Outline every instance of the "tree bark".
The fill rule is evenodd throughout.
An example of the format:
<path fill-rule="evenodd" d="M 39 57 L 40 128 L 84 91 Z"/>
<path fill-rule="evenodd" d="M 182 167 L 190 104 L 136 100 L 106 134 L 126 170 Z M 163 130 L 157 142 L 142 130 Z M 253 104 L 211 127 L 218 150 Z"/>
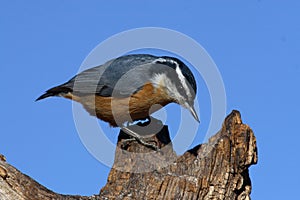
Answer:
<path fill-rule="evenodd" d="M 248 168 L 252 165 L 257 163 L 257 154 L 256 139 L 250 127 L 242 123 L 241 117 L 239 111 L 233 111 L 226 118 L 222 126 L 221 130 L 209 139 L 208 143 L 199 145 L 188 151 L 181 156 L 177 156 L 172 147 L 167 126 L 164 126 L 157 121 L 154 126 L 149 128 L 149 133 L 155 132 L 153 128 L 160 127 L 160 132 L 146 139 L 148 143 L 154 143 L 160 147 L 161 151 L 155 151 L 136 142 L 131 140 L 121 131 L 119 136 L 114 165 L 110 172 L 106 185 L 101 189 L 100 194 L 88 197 L 84 196 L 63 195 L 52 192 L 29 177 L 23 174 L 6 162 L 4 156 L 0 156 L 0 200 L 12 199 L 16 200 L 23 199 L 41 199 L 45 200 L 52 199 L 58 199 L 71 200 L 80 199 L 84 200 L 88 199 L 92 200 L 97 199 L 229 199 L 245 200 L 250 199 L 251 185 Z"/>

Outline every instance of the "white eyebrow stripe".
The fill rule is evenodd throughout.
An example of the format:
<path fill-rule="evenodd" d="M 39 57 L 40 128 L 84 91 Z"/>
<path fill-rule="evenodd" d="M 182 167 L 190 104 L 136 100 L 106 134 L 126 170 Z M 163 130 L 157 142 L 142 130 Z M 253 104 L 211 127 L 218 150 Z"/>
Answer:
<path fill-rule="evenodd" d="M 153 63 L 162 62 L 167 62 L 167 60 L 163 58 L 158 58 L 154 60 L 153 59 Z"/>
<path fill-rule="evenodd" d="M 180 81 L 180 82 L 185 90 L 188 97 L 191 98 L 192 98 L 192 95 L 190 90 L 187 84 L 186 78 L 183 76 L 185 75 L 183 75 L 178 63 L 175 61 L 170 59 L 158 58 L 153 61 L 153 63 L 162 62 L 162 64 L 165 62 L 169 62 L 175 64 L 176 66 L 176 73 Z"/>
<path fill-rule="evenodd" d="M 180 81 L 184 88 L 188 97 L 191 98 L 192 98 L 192 97 L 189 87 L 188 87 L 186 79 L 182 73 L 181 69 L 180 68 L 178 63 L 174 61 L 176 65 L 176 72 L 178 76 Z"/>

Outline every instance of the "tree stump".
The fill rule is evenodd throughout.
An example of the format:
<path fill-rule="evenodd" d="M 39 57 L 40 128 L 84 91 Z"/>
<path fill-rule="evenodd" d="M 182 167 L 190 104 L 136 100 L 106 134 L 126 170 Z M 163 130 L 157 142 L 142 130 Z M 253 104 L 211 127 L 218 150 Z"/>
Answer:
<path fill-rule="evenodd" d="M 81 199 L 83 200 L 88 199 L 92 200 L 97 199 L 229 199 L 245 200 L 250 199 L 251 185 L 248 168 L 252 165 L 257 163 L 257 150 L 255 137 L 250 127 L 242 123 L 241 117 L 239 111 L 233 111 L 226 118 L 222 126 L 221 130 L 209 139 L 208 143 L 199 145 L 188 151 L 181 156 L 177 156 L 173 150 L 169 135 L 167 126 L 161 125 L 161 129 L 159 133 L 148 138 L 148 142 L 154 142 L 162 149 L 159 151 L 154 151 L 142 145 L 135 141 L 123 142 L 129 140 L 124 133 L 120 132 L 115 158 L 114 165 L 110 172 L 106 185 L 101 189 L 100 194 L 88 197 L 82 196 L 63 195 L 55 193 L 42 186 L 7 163 L 2 155 L 0 158 L 0 200 L 13 199 L 41 199 L 45 200 L 52 199 Z"/>

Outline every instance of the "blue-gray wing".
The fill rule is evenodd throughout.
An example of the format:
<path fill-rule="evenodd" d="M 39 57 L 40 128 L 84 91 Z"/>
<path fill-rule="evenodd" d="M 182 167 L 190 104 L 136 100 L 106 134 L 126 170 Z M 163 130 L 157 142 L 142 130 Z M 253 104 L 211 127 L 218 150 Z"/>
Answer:
<path fill-rule="evenodd" d="M 160 66 L 153 63 L 153 61 L 158 58 L 151 55 L 138 54 L 134 55 L 129 55 L 117 58 L 110 61 L 104 64 L 84 71 L 75 76 L 71 80 L 61 86 L 65 87 L 72 88 L 73 93 L 80 95 L 96 94 L 97 95 L 109 97 L 109 96 L 120 97 L 126 97 L 131 95 L 141 89 L 152 77 L 154 73 L 161 73 L 162 70 Z"/>

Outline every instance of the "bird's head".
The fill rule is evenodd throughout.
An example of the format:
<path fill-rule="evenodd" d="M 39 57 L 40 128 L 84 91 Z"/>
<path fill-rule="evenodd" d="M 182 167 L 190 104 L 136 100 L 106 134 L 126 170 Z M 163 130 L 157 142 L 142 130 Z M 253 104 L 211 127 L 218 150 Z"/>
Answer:
<path fill-rule="evenodd" d="M 161 72 L 156 74 L 152 80 L 164 88 L 168 96 L 175 102 L 179 104 L 190 111 L 194 118 L 199 122 L 200 122 L 197 114 L 194 108 L 194 101 L 196 94 L 197 87 L 195 79 L 192 73 L 188 67 L 180 60 L 176 58 L 164 56 L 152 61 L 156 64 L 160 65 L 165 66 Z"/>

